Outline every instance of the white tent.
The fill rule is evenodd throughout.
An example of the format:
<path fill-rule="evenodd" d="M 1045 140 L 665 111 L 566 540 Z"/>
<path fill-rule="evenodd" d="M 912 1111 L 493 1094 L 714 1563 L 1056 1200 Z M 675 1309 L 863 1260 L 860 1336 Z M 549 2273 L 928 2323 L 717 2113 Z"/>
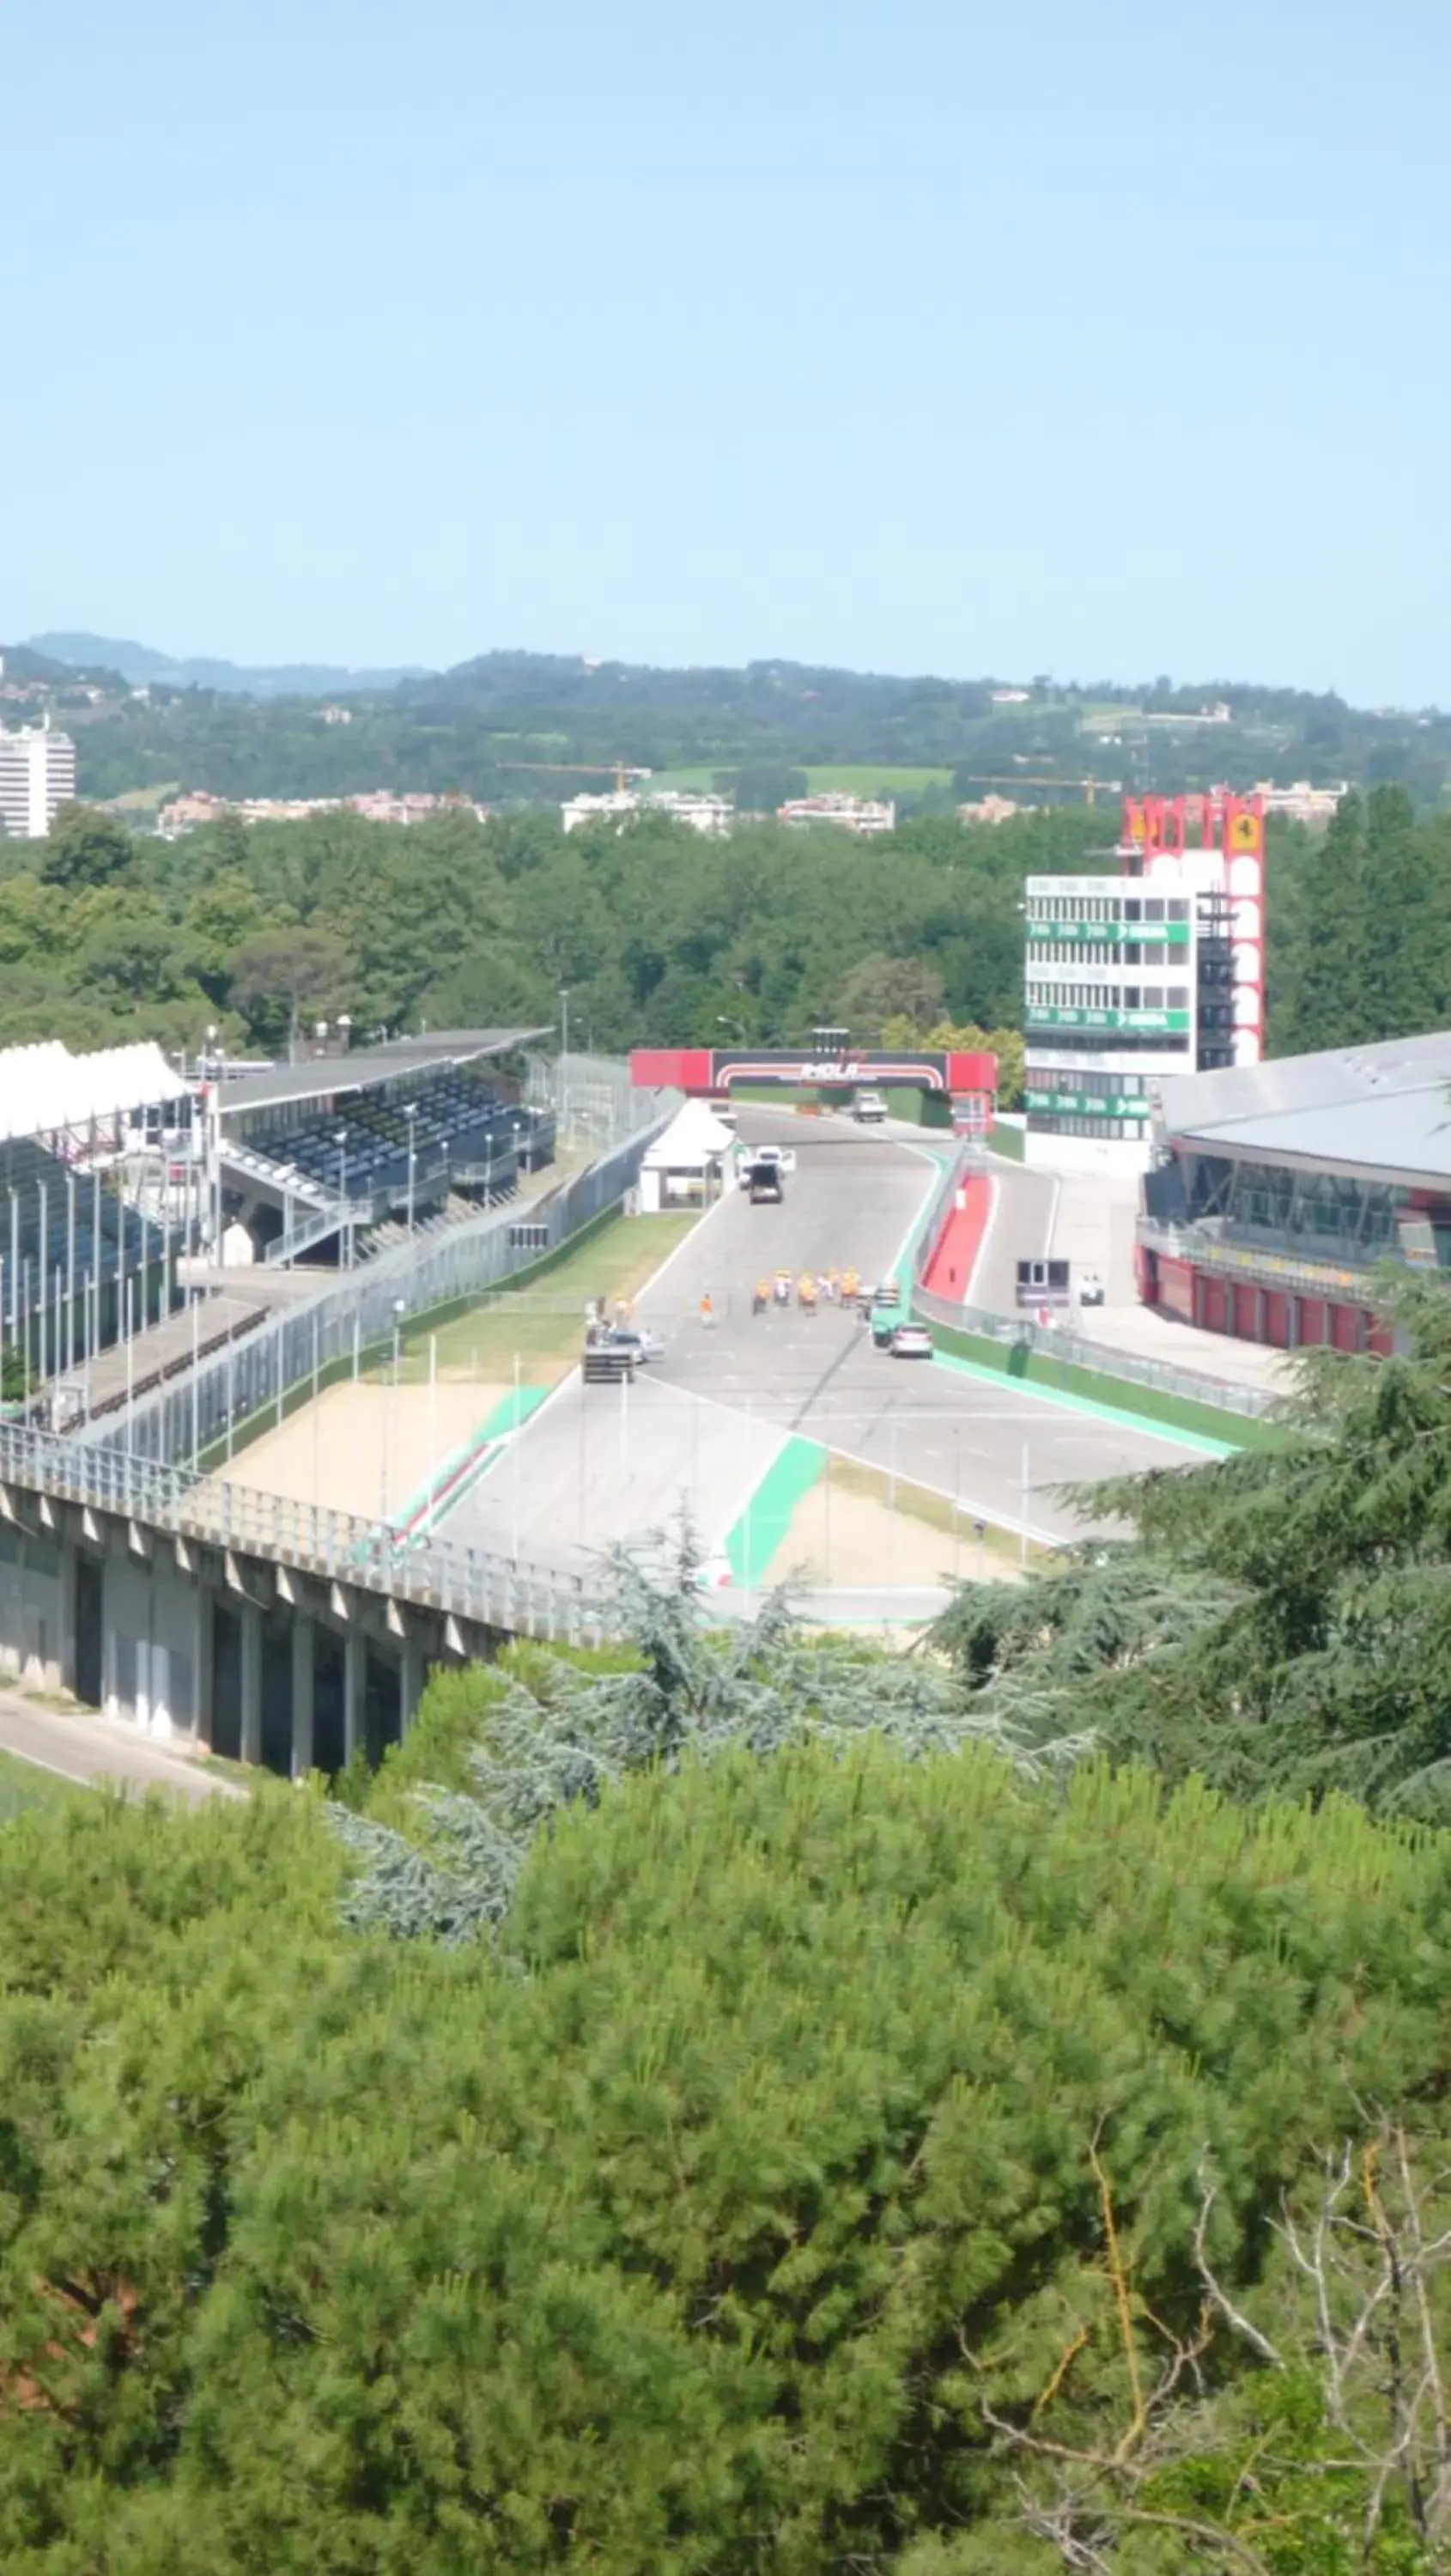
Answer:
<path fill-rule="evenodd" d="M 178 1099 L 188 1087 L 152 1040 L 75 1056 L 57 1040 L 0 1050 L 0 1137 L 11 1138 L 50 1134 L 124 1120 L 130 1113 Z"/>
<path fill-rule="evenodd" d="M 640 1179 L 642 1212 L 656 1212 L 673 1205 L 699 1203 L 708 1193 L 708 1186 L 736 1142 L 733 1134 L 703 1100 L 688 1100 L 642 1160 Z"/>

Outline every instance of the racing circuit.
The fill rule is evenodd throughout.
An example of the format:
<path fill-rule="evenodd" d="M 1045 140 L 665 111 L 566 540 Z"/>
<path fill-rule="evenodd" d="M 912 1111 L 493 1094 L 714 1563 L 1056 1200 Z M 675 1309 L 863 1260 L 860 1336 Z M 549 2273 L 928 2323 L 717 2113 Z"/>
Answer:
<path fill-rule="evenodd" d="M 789 1569 L 789 1508 L 817 1482 L 826 1454 L 947 1498 L 963 1512 L 1049 1545 L 1086 1529 L 1060 1489 L 1111 1475 L 1193 1463 L 1204 1446 L 1168 1430 L 1161 1435 L 1078 1399 L 1033 1392 L 941 1356 L 913 1363 L 878 1352 L 857 1317 L 835 1305 L 751 1312 L 754 1281 L 773 1272 L 856 1268 L 867 1282 L 906 1271 L 949 1147 L 854 1127 L 845 1116 L 810 1119 L 743 1104 L 738 1132 L 742 1144 L 789 1143 L 797 1160 L 780 1205 L 755 1205 L 733 1188 L 711 1207 L 636 1302 L 636 1320 L 662 1338 L 664 1351 L 629 1384 L 587 1387 L 572 1370 L 440 1526 L 448 1539 L 582 1573 L 609 1542 L 637 1540 L 687 1509 L 708 1557 L 744 1591 Z M 931 1570 L 917 1557 L 916 1588 L 934 1590 L 946 1576 L 951 1549 L 926 1533 Z M 885 1559 L 876 1583 L 862 1586 L 861 1615 L 892 1583 Z M 709 1296 L 715 1321 L 703 1324 L 700 1301 Z"/>

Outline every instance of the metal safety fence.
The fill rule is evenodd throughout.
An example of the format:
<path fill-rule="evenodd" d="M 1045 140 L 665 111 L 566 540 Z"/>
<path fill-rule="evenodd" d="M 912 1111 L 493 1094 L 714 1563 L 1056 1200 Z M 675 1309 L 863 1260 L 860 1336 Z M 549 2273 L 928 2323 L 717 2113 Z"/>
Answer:
<path fill-rule="evenodd" d="M 643 1131 L 658 1132 L 666 1114 L 681 1106 L 683 1094 L 634 1087 L 628 1062 L 572 1051 L 552 1059 L 534 1054 L 527 1056 L 523 1098 L 527 1108 L 553 1108 L 561 1141 L 604 1154 Z"/>
<path fill-rule="evenodd" d="M 1029 1353 L 1078 1366 L 1093 1373 L 1229 1413 L 1255 1418 L 1273 1415 L 1284 1399 L 1270 1389 L 1209 1376 L 1113 1348 L 1053 1323 L 1044 1327 L 1019 1316 L 1010 1317 L 950 1300 L 914 1286 L 912 1308 L 928 1321 Z"/>
<path fill-rule="evenodd" d="M 597 1642 L 606 1632 L 602 1614 L 582 1580 L 557 1569 L 437 1539 L 411 1541 L 384 1523 L 264 1493 L 149 1459 L 0 1423 L 0 1481 L 135 1521 L 145 1527 L 239 1551 L 503 1631 L 576 1643 Z"/>
<path fill-rule="evenodd" d="M 163 1464 L 196 1463 L 252 1418 L 275 1406 L 280 1421 L 292 1389 L 320 1383 L 383 1345 L 419 1315 L 489 1291 L 564 1244 L 633 1189 L 648 1142 L 664 1121 L 657 1109 L 655 1123 L 538 1201 L 492 1209 L 439 1235 L 407 1239 L 354 1272 L 334 1276 L 316 1295 L 285 1308 L 245 1337 L 211 1354 L 199 1349 L 195 1363 L 143 1397 L 70 1436 L 77 1444 Z"/>
<path fill-rule="evenodd" d="M 1251 1419 L 1272 1415 L 1284 1399 L 1271 1389 L 1229 1380 L 1118 1349 L 1054 1323 L 1039 1326 L 1020 1314 L 1009 1316 L 939 1296 L 916 1284 L 925 1273 L 958 1189 L 972 1176 L 987 1169 L 982 1146 L 969 1143 L 945 1170 L 917 1237 L 911 1305 L 923 1319 L 1015 1349 L 1074 1365 L 1099 1375 Z"/>

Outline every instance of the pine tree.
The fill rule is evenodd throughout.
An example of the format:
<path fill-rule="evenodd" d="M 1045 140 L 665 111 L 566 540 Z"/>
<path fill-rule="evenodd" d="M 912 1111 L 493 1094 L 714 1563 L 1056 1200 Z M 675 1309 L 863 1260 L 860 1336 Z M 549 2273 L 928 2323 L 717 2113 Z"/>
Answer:
<path fill-rule="evenodd" d="M 986 1712 L 1030 1737 L 1084 1730 L 1116 1754 L 1153 1763 L 1172 1779 L 1196 1770 L 1239 1797 L 1346 1790 L 1377 1808 L 1451 1820 L 1451 1301 L 1438 1283 L 1386 1281 L 1384 1302 L 1405 1346 L 1391 1357 L 1306 1353 L 1282 1444 L 1189 1472 L 1161 1472 L 1096 1488 L 1094 1507 L 1137 1528 L 1136 1545 L 1084 1550 L 1065 1572 L 1039 1575 L 1009 1603 L 969 1590 L 945 1617 L 938 1635 Z"/>
<path fill-rule="evenodd" d="M 504 1921 L 533 1838 L 563 1809 L 596 1805 L 606 1788 L 635 1772 L 719 1759 L 743 1749 L 763 1759 L 812 1738 L 840 1746 L 878 1732 L 910 1756 L 988 1742 L 1030 1774 L 1072 1763 L 1088 1739 L 1005 1724 L 995 1708 L 968 1698 L 937 1659 L 902 1657 L 815 1639 L 800 1630 L 786 1590 L 767 1595 L 754 1618 L 713 1631 L 698 1580 L 702 1554 L 687 1526 L 671 1547 L 658 1533 L 608 1561 L 609 1625 L 627 1649 L 595 1657 L 522 1657 L 502 1681 L 481 1673 L 476 1738 L 463 1753 L 461 1786 L 418 1788 L 409 1814 L 386 1777 L 367 1814 L 335 1806 L 335 1826 L 360 1869 L 347 1899 L 349 1920 L 399 1935 L 461 1941 Z"/>
<path fill-rule="evenodd" d="M 1360 986 L 1367 917 L 1365 807 L 1358 795 L 1344 797 L 1315 857 L 1296 873 L 1297 937 L 1292 955 L 1282 957 L 1278 967 L 1283 990 L 1277 995 L 1277 1048 L 1279 1052 L 1302 1053 L 1363 1042 L 1373 1033 Z"/>
<path fill-rule="evenodd" d="M 1367 802 L 1363 865 L 1361 941 L 1358 974 L 1358 1006 L 1364 1025 L 1356 1034 L 1375 1040 L 1426 1033 L 1444 1024 L 1447 1005 L 1447 901 L 1430 834 L 1418 826 L 1409 795 L 1402 786 L 1384 785 L 1373 788 Z"/>

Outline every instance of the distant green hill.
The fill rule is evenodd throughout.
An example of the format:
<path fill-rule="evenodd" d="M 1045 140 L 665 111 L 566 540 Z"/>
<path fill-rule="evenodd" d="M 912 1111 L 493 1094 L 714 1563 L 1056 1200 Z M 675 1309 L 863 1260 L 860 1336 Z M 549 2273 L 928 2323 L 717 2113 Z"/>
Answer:
<path fill-rule="evenodd" d="M 1091 778 L 1108 806 L 1121 790 L 1172 793 L 1221 785 L 1244 791 L 1263 779 L 1319 785 L 1406 783 L 1421 810 L 1440 810 L 1451 784 L 1451 717 L 1434 710 L 1356 710 L 1337 697 L 1214 678 L 1194 685 L 1036 682 L 1013 690 L 1000 681 L 858 672 L 782 661 L 683 669 L 498 650 L 435 673 L 297 665 L 255 670 L 223 660 L 173 658 L 135 641 L 57 631 L 14 649 L 13 671 L 27 654 L 38 677 L 115 672 L 150 691 L 150 703 L 130 699 L 118 684 L 113 705 L 88 710 L 79 740 L 81 793 L 102 798 L 172 779 L 227 796 L 340 795 L 377 787 L 462 792 L 493 803 L 548 803 L 609 780 L 617 764 L 735 791 L 752 807 L 765 802 L 761 787 L 786 772 L 868 785 L 889 781 L 900 802 L 930 812 L 992 791 L 1026 804 L 1077 800 Z M 350 722 L 324 722 L 323 703 L 342 706 Z"/>
<path fill-rule="evenodd" d="M 106 638 L 83 632 L 53 632 L 30 638 L 30 649 L 58 664 L 89 668 L 99 666 L 118 672 L 133 686 L 159 681 L 178 688 L 198 687 L 226 693 L 270 698 L 390 690 L 401 681 L 426 676 L 413 665 L 384 670 L 351 669 L 343 666 L 307 665 L 249 668 L 224 659 L 173 657 L 133 640 Z"/>

